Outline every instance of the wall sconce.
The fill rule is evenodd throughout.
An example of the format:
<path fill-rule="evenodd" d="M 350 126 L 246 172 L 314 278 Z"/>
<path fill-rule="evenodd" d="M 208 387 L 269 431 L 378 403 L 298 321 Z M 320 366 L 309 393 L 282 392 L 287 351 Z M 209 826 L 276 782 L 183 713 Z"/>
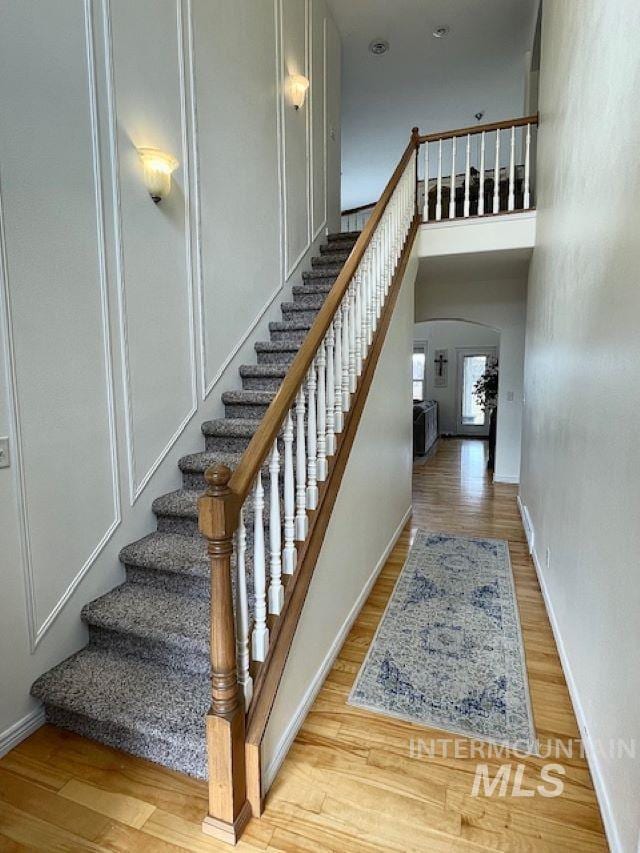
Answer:
<path fill-rule="evenodd" d="M 289 87 L 291 100 L 296 110 L 300 109 L 304 105 L 306 94 L 310 84 L 307 77 L 300 75 L 291 75 L 289 78 Z"/>
<path fill-rule="evenodd" d="M 179 161 L 169 154 L 154 148 L 139 148 L 138 152 L 144 166 L 144 181 L 151 197 L 156 204 L 169 194 L 171 186 L 171 176 L 173 172 L 179 165 Z"/>

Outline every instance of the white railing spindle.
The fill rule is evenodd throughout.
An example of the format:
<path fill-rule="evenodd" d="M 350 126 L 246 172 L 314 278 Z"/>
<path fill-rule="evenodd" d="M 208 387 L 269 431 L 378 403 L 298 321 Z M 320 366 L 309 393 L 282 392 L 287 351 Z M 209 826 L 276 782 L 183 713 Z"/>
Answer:
<path fill-rule="evenodd" d="M 335 414 L 334 410 L 335 402 L 335 356 L 334 352 L 335 344 L 335 336 L 334 323 L 332 322 L 328 329 L 325 339 L 326 345 L 326 450 L 327 456 L 332 456 L 335 452 L 336 448 L 335 429 Z"/>
<path fill-rule="evenodd" d="M 343 337 L 342 332 L 342 312 L 339 306 L 334 317 L 334 328 L 335 334 L 334 353 L 334 430 L 336 434 L 341 433 L 343 428 L 342 399 L 342 375 L 343 377 L 342 363 L 343 359 L 342 346 Z"/>
<path fill-rule="evenodd" d="M 255 622 L 252 637 L 252 659 L 258 661 L 265 661 L 269 643 L 269 631 L 266 621 L 267 610 L 266 603 L 266 577 L 264 527 L 264 495 L 261 470 L 256 477 L 254 493 L 254 557 L 253 562 L 255 603 L 254 607 L 255 615 Z"/>
<path fill-rule="evenodd" d="M 349 393 L 355 393 L 357 384 L 357 372 L 356 365 L 357 361 L 356 348 L 356 292 L 359 275 L 357 272 L 356 277 L 349 288 L 348 321 L 349 343 L 348 385 Z"/>
<path fill-rule="evenodd" d="M 317 374 L 317 477 L 318 481 L 322 482 L 326 479 L 328 471 L 326 439 L 326 360 L 325 340 L 323 340 L 320 345 L 316 358 Z"/>
<path fill-rule="evenodd" d="M 349 380 L 350 338 L 349 328 L 350 324 L 349 319 L 349 296 L 347 292 L 343 298 L 341 307 L 342 315 L 342 378 L 341 385 L 342 397 L 341 404 L 343 413 L 348 412 L 350 403 Z"/>
<path fill-rule="evenodd" d="M 306 512 L 306 452 L 305 429 L 305 397 L 303 385 L 298 392 L 296 403 L 296 505 L 295 528 L 295 537 L 297 541 L 304 541 L 308 531 L 308 520 Z"/>
<path fill-rule="evenodd" d="M 524 180 L 524 190 L 523 205 L 524 209 L 529 209 L 531 205 L 530 192 L 530 158 L 531 136 L 531 124 L 526 124 L 525 151 Z"/>
<path fill-rule="evenodd" d="M 479 181 L 478 211 L 478 215 L 480 216 L 484 215 L 484 191 L 485 169 L 485 132 L 482 131 L 480 139 L 480 158 Z"/>
<path fill-rule="evenodd" d="M 307 384 L 308 403 L 307 414 L 307 483 L 306 502 L 309 510 L 316 509 L 318 502 L 317 469 L 317 418 L 316 395 L 317 382 L 316 373 L 316 364 L 314 359 L 309 369 Z"/>
<path fill-rule="evenodd" d="M 238 678 L 244 698 L 245 710 L 249 707 L 253 694 L 253 681 L 250 671 L 250 655 L 249 651 L 250 633 L 250 628 L 246 579 L 246 529 L 244 519 L 244 508 L 241 508 L 236 539 L 236 607 L 235 611 L 236 633 L 236 654 Z"/>
<path fill-rule="evenodd" d="M 450 189 L 449 212 L 449 219 L 454 219 L 456 214 L 455 184 L 456 176 L 456 139 L 455 135 L 452 139 L 452 159 L 451 172 Z"/>
<path fill-rule="evenodd" d="M 500 130 L 496 130 L 495 164 L 494 173 L 493 213 L 495 214 L 499 213 L 500 205 L 499 187 L 500 181 Z"/>
<path fill-rule="evenodd" d="M 424 146 L 425 150 L 424 161 L 425 165 L 424 180 L 424 198 L 423 217 L 423 221 L 427 222 L 429 219 L 429 166 L 428 143 L 426 141 Z"/>
<path fill-rule="evenodd" d="M 286 417 L 283 435 L 284 449 L 284 538 L 283 561 L 283 572 L 288 575 L 293 575 L 297 559 L 297 553 L 295 545 L 295 489 L 293 455 L 293 443 L 294 431 L 292 415 L 290 410 Z"/>
<path fill-rule="evenodd" d="M 363 343 L 364 339 L 363 332 L 363 289 L 366 264 L 366 258 L 363 258 L 362 271 L 357 273 L 355 281 L 355 347 L 356 369 L 356 380 L 362 374 L 363 360 Z"/>
<path fill-rule="evenodd" d="M 508 210 L 510 212 L 515 209 L 515 127 L 512 127 L 510 134 L 510 149 L 509 172 Z"/>
<path fill-rule="evenodd" d="M 466 148 L 465 171 L 465 183 L 464 206 L 463 213 L 464 217 L 469 217 L 470 213 L 470 157 L 471 135 L 467 133 Z"/>
<path fill-rule="evenodd" d="M 436 221 L 440 221 L 442 218 L 442 140 L 440 139 L 438 143 L 438 166 L 437 175 L 436 198 L 436 206 L 435 215 Z"/>
<path fill-rule="evenodd" d="M 268 592 L 268 609 L 270 614 L 277 615 L 281 612 L 284 600 L 284 588 L 282 582 L 281 521 L 279 479 L 280 465 L 277 438 L 274 443 L 269 463 L 270 485 L 269 524 L 270 556 L 270 580 Z"/>

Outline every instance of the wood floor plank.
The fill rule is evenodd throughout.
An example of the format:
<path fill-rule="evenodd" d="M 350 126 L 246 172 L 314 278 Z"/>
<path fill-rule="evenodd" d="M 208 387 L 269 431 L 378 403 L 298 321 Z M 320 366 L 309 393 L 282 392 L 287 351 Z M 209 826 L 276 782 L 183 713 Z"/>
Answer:
<path fill-rule="evenodd" d="M 516 506 L 517 487 L 492 483 L 485 466 L 485 444 L 479 441 L 441 440 L 435 455 L 414 470 L 414 515 L 401 535 L 350 632 L 269 793 L 263 818 L 251 820 L 237 849 L 249 853 L 323 853 L 380 853 L 389 851 L 551 853 L 608 849 L 586 759 L 581 755 L 578 727 Z M 419 527 L 427 530 L 508 539 L 522 628 L 534 718 L 541 747 L 573 749 L 571 756 L 522 756 L 509 751 L 484 757 L 472 753 L 473 742 L 457 738 L 467 751 L 455 753 L 448 733 L 387 717 L 347 705 L 347 698 Z M 206 784 L 46 725 L 0 761 L 0 850 L 93 850 L 144 853 L 227 851 L 229 847 L 201 834 L 200 825 L 207 803 Z M 523 766 L 522 790 L 535 792 L 543 765 L 557 760 L 565 768 L 564 789 L 560 797 L 471 796 L 478 762 L 486 763 L 492 777 L 504 763 Z M 412 754 L 412 743 L 442 743 L 427 754 Z"/>

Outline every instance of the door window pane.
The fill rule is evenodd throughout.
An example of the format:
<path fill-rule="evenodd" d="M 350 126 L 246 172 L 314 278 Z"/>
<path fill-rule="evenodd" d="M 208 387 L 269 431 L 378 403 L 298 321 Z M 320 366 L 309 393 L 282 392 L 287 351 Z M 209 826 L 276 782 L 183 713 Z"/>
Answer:
<path fill-rule="evenodd" d="M 463 369 L 462 412 L 462 420 L 463 424 L 473 426 L 482 426 L 485 422 L 485 415 L 473 393 L 474 386 L 485 370 L 487 365 L 487 356 L 481 355 L 464 356 Z"/>

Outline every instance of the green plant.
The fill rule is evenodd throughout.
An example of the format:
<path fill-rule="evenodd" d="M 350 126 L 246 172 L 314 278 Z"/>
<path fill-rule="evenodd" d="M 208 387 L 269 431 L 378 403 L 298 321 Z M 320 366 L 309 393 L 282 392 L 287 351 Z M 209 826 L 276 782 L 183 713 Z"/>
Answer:
<path fill-rule="evenodd" d="M 484 412 L 489 412 L 497 407 L 498 385 L 498 379 L 499 373 L 497 361 L 488 363 L 484 372 L 476 382 L 473 389 L 473 394 Z"/>

